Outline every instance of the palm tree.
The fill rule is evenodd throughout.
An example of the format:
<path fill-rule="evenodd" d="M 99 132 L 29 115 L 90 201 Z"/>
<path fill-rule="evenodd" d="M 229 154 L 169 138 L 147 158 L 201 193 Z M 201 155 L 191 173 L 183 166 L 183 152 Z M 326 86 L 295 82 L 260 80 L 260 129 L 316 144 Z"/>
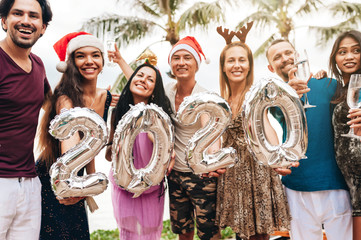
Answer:
<path fill-rule="evenodd" d="M 309 13 L 313 11 L 317 11 L 322 4 L 322 0 L 304 0 L 302 3 L 298 0 L 250 0 L 251 4 L 257 7 L 257 11 L 248 16 L 239 22 L 235 29 L 238 30 L 244 25 L 248 22 L 254 21 L 254 26 L 261 31 L 265 29 L 265 27 L 272 27 L 276 26 L 277 30 L 267 38 L 255 52 L 254 55 L 256 57 L 263 53 L 268 45 L 276 38 L 277 34 L 280 34 L 283 39 L 288 39 L 291 32 L 296 28 L 294 20 L 295 18 L 298 19 Z"/>
<path fill-rule="evenodd" d="M 316 31 L 319 35 L 319 39 L 317 43 L 319 45 L 324 45 L 342 32 L 353 29 L 359 29 L 361 22 L 361 3 L 352 2 L 344 1 L 338 1 L 327 6 L 327 7 L 333 17 L 340 16 L 344 18 L 344 20 L 335 24 L 335 25 L 329 27 L 311 26 L 310 25 L 310 29 Z"/>
<path fill-rule="evenodd" d="M 83 24 L 82 29 L 104 39 L 109 33 L 117 41 L 119 45 L 127 45 L 141 39 L 163 32 L 162 37 L 158 40 L 163 41 L 167 41 L 172 45 L 178 42 L 180 34 L 186 30 L 200 29 L 205 31 L 211 22 L 224 22 L 224 9 L 221 4 L 227 4 L 230 0 L 223 0 L 214 1 L 209 3 L 205 2 L 196 2 L 186 10 L 183 10 L 186 5 L 186 0 L 132 0 L 133 9 L 139 9 L 138 16 L 145 16 L 142 18 L 135 16 L 126 16 L 115 14 L 105 14 L 99 17 L 91 18 Z M 122 85 L 126 79 L 118 76 L 117 83 L 113 86 L 120 90 L 116 85 Z M 121 1 L 117 0 L 117 4 Z"/>

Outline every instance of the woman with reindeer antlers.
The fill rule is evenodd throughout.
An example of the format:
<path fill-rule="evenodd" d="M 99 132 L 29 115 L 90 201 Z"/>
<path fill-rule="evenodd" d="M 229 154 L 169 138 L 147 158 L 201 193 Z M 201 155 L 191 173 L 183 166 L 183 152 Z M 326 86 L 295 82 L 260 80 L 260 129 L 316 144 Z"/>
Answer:
<path fill-rule="evenodd" d="M 248 23 L 246 28 L 242 27 L 241 31 L 228 33 L 228 28 L 223 31 L 221 27 L 217 28 L 218 33 L 224 37 L 227 43 L 220 55 L 220 86 L 221 96 L 227 100 L 231 107 L 233 115 L 231 126 L 226 131 L 224 138 L 224 146 L 231 146 L 236 149 L 239 155 L 239 161 L 234 167 L 227 169 L 226 173 L 219 177 L 217 195 L 217 220 L 220 227 L 223 228 L 230 226 L 236 234 L 236 239 L 245 239 L 258 240 L 269 239 L 269 235 L 276 230 L 284 231 L 289 229 L 290 219 L 287 202 L 279 176 L 274 170 L 267 166 L 258 164 L 248 151 L 245 139 L 245 134 L 242 125 L 241 107 L 246 93 L 253 83 L 254 69 L 253 56 L 251 50 L 245 43 L 246 36 L 253 23 Z M 266 125 L 267 137 L 270 142 L 278 144 L 275 132 L 269 123 L 267 116 L 265 114 L 264 121 Z M 234 35 L 238 37 L 240 41 L 231 42 Z"/>

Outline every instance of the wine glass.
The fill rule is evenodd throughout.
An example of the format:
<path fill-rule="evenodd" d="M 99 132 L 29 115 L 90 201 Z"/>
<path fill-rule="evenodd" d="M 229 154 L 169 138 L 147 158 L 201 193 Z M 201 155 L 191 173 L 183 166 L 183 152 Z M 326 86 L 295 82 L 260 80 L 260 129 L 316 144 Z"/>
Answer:
<path fill-rule="evenodd" d="M 305 81 L 309 79 L 310 75 L 310 71 L 309 62 L 306 50 L 305 49 L 303 50 L 295 53 L 295 65 L 298 69 L 295 74 L 295 75 L 298 79 L 305 80 Z M 307 93 L 304 93 L 304 108 L 309 108 L 316 107 L 315 105 L 311 105 L 308 100 Z"/>
<path fill-rule="evenodd" d="M 111 40 L 107 40 L 106 43 L 107 51 L 113 51 L 117 50 L 115 48 L 116 41 L 113 39 L 109 39 Z M 106 64 L 110 67 L 112 67 L 116 66 L 116 63 L 114 63 L 112 57 L 109 62 Z"/>
<path fill-rule="evenodd" d="M 352 74 L 350 78 L 350 80 L 347 93 L 347 102 L 348 106 L 352 109 L 357 109 L 361 107 L 361 74 Z M 354 130 L 352 127 L 347 134 L 341 134 L 341 136 L 346 137 L 358 138 L 361 139 L 361 137 L 354 134 Z"/>

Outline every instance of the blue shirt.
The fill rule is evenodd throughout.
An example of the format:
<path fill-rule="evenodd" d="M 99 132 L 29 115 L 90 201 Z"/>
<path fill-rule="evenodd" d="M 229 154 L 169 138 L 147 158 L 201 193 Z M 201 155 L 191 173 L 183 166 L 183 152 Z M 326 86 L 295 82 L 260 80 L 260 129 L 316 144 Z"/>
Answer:
<path fill-rule="evenodd" d="M 300 165 L 296 168 L 292 168 L 292 173 L 282 178 L 283 184 L 288 188 L 298 191 L 319 191 L 326 190 L 347 189 L 344 179 L 337 165 L 335 158 L 332 122 L 333 107 L 330 103 L 336 88 L 336 81 L 333 79 L 330 84 L 330 80 L 327 77 L 319 80 L 312 78 L 307 85 L 312 90 L 307 94 L 309 103 L 317 107 L 307 109 L 306 114 L 308 129 L 308 148 L 306 153 L 307 159 L 300 160 Z M 287 127 L 281 123 L 285 120 L 276 113 L 275 117 L 280 123 L 285 133 Z"/>

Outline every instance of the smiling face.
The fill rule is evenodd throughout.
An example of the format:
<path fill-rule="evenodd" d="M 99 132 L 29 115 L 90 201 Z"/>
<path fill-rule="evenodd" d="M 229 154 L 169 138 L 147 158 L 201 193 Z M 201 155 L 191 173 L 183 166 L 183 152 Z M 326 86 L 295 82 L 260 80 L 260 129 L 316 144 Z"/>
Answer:
<path fill-rule="evenodd" d="M 2 24 L 4 29 L 7 33 L 7 37 L 9 37 L 16 46 L 27 49 L 32 47 L 35 43 L 45 32 L 46 26 L 43 22 L 42 17 L 42 12 L 41 8 L 39 4 L 36 0 L 15 0 L 15 1 L 6 18 L 2 18 Z"/>
<path fill-rule="evenodd" d="M 245 82 L 250 69 L 250 66 L 248 58 L 247 52 L 243 47 L 237 46 L 235 46 L 228 49 L 225 54 L 225 60 L 223 68 L 223 71 L 226 75 L 230 83 L 234 82 L 235 83 L 239 83 L 243 81 Z"/>
<path fill-rule="evenodd" d="M 75 49 L 74 56 L 75 66 L 76 66 L 82 76 L 87 80 L 96 80 L 98 75 L 101 71 L 103 68 L 103 58 L 101 52 L 98 48 L 87 46 L 88 47 L 83 47 L 76 50 Z"/>
<path fill-rule="evenodd" d="M 192 54 L 189 51 L 185 50 L 179 50 L 172 55 L 171 60 L 171 66 L 172 72 L 175 76 L 177 80 L 181 80 L 183 79 L 187 80 L 196 78 L 195 77 L 196 71 L 198 70 L 198 66 L 196 60 Z"/>
<path fill-rule="evenodd" d="M 155 87 L 156 79 L 156 73 L 154 69 L 145 66 L 145 67 L 140 68 L 131 81 L 130 86 L 130 92 L 132 93 L 133 97 L 134 104 L 136 104 L 140 102 L 143 102 L 147 104 L 149 99 L 153 93 Z"/>
<path fill-rule="evenodd" d="M 354 73 L 360 69 L 361 67 L 360 57 L 361 51 L 360 45 L 354 38 L 350 37 L 345 37 L 340 43 L 339 47 L 336 54 L 335 59 L 337 65 L 341 72 L 344 79 L 345 83 L 347 83 L 350 77 L 350 75 Z"/>
<path fill-rule="evenodd" d="M 294 57 L 295 51 L 291 44 L 285 41 L 284 42 L 280 42 L 272 46 L 268 49 L 268 55 L 267 53 L 269 63 L 268 67 L 270 71 L 275 73 L 285 81 L 289 81 L 288 73 L 294 66 Z"/>

